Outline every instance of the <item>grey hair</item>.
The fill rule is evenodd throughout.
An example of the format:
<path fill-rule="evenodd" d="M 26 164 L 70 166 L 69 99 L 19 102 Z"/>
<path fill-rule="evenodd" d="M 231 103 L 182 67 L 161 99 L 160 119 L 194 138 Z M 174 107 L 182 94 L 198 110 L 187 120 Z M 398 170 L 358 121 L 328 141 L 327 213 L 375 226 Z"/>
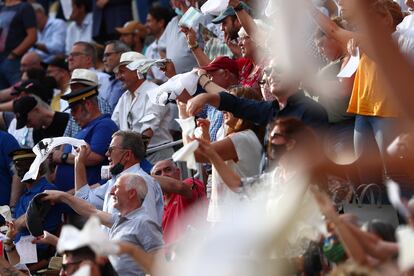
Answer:
<path fill-rule="evenodd" d="M 36 11 L 42 11 L 45 15 L 46 13 L 44 7 L 40 4 L 38 3 L 33 3 L 31 4 L 35 12 Z"/>
<path fill-rule="evenodd" d="M 95 67 L 97 60 L 97 52 L 95 46 L 91 43 L 83 41 L 78 41 L 73 44 L 74 45 L 81 45 L 84 49 L 84 54 L 91 57 L 92 59 L 93 64 Z"/>
<path fill-rule="evenodd" d="M 125 187 L 126 191 L 130 191 L 131 189 L 135 190 L 139 199 L 143 202 L 147 193 L 148 190 L 146 182 L 142 177 L 136 174 L 125 174 L 121 176 L 125 184 Z"/>
<path fill-rule="evenodd" d="M 121 53 L 121 54 L 126 52 L 131 51 L 131 48 L 127 45 L 121 41 L 119 40 L 111 40 L 105 43 L 105 47 L 109 45 L 113 45 L 113 48 L 115 52 Z"/>
<path fill-rule="evenodd" d="M 122 142 L 121 145 L 123 149 L 126 149 L 131 150 L 135 158 L 141 161 L 145 158 L 145 146 L 140 133 L 132 131 L 127 131 L 119 130 L 112 135 L 112 138 L 118 136 L 122 138 Z"/>

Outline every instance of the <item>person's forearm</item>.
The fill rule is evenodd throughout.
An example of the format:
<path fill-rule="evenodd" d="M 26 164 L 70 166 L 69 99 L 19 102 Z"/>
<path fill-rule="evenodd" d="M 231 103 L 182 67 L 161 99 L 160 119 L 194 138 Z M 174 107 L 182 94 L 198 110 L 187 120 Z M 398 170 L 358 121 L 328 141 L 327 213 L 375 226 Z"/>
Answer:
<path fill-rule="evenodd" d="M 13 266 L 2 257 L 0 257 L 0 275 L 7 276 L 25 276 L 26 274 L 20 271 L 16 268 Z"/>
<path fill-rule="evenodd" d="M 13 53 L 19 56 L 23 56 L 35 43 L 37 39 L 36 29 L 35 28 L 31 28 L 25 31 L 27 31 L 27 34 L 25 38 L 17 47 L 12 50 Z"/>
<path fill-rule="evenodd" d="M 191 198 L 192 197 L 192 193 L 191 188 L 189 185 L 185 184 L 180 180 L 175 179 L 170 177 L 157 176 L 153 176 L 159 183 L 163 192 L 167 194 L 179 194 L 187 198 Z"/>
<path fill-rule="evenodd" d="M 15 247 L 14 248 L 14 249 L 9 252 L 6 252 L 6 254 L 10 264 L 13 266 L 19 263 L 20 263 L 20 257 Z M 5 274 L 0 274 L 0 275 L 4 275 Z M 12 274 L 10 275 L 14 275 L 16 274 Z"/>
<path fill-rule="evenodd" d="M 148 253 L 143 250 L 140 246 L 126 242 L 122 242 L 120 243 L 121 253 L 127 254 L 144 269 L 145 272 L 153 274 L 152 273 L 152 268 L 154 261 L 155 254 L 153 253 Z"/>
<path fill-rule="evenodd" d="M 75 162 L 75 191 L 77 191 L 83 187 L 83 186 L 88 185 L 87 179 L 86 168 L 85 164 L 83 162 L 77 161 L 79 162 Z"/>
<path fill-rule="evenodd" d="M 201 76 L 199 80 L 199 83 L 204 90 L 208 93 L 217 94 L 220 92 L 226 91 L 226 89 L 218 85 L 211 80 L 212 79 L 207 78 L 207 76 Z"/>
<path fill-rule="evenodd" d="M 200 67 L 208 65 L 211 61 L 208 57 L 204 52 L 202 48 L 198 47 L 194 49 L 193 48 L 192 52 L 199 66 Z"/>
<path fill-rule="evenodd" d="M 16 231 L 20 231 L 24 229 L 25 227 L 26 229 L 26 224 L 27 220 L 26 218 L 26 214 L 21 215 L 18 219 L 14 220 L 14 224 L 16 229 Z"/>
<path fill-rule="evenodd" d="M 0 111 L 5 112 L 12 112 L 13 110 L 13 101 L 6 101 L 8 102 L 0 103 Z"/>
<path fill-rule="evenodd" d="M 336 215 L 332 220 L 335 225 L 336 232 L 340 240 L 342 245 L 344 246 L 345 250 L 349 257 L 350 257 L 356 262 L 361 265 L 364 265 L 368 263 L 368 256 L 357 239 L 355 238 L 353 234 L 348 227 L 346 222 L 341 219 Z"/>
<path fill-rule="evenodd" d="M 92 205 L 81 199 L 79 199 L 71 195 L 66 193 L 62 193 L 62 195 L 60 198 L 61 202 L 62 202 L 68 205 L 77 213 L 81 216 L 85 217 L 89 217 L 93 215 L 97 215 L 97 209 Z"/>
<path fill-rule="evenodd" d="M 253 38 L 257 38 L 258 34 L 261 34 L 261 30 L 257 28 L 256 23 L 254 22 L 252 17 L 248 14 L 246 10 L 243 9 L 235 13 L 241 25 L 244 29 L 248 35 L 248 36 Z M 258 43 L 262 43 L 262 41 L 255 41 Z"/>
<path fill-rule="evenodd" d="M 12 179 L 11 194 L 10 198 L 10 202 L 9 206 L 14 207 L 15 207 L 21 195 L 22 195 L 25 188 L 25 185 L 21 183 L 20 179 L 15 175 L 14 175 Z"/>
<path fill-rule="evenodd" d="M 241 180 L 240 176 L 233 171 L 215 151 L 210 157 L 210 160 L 212 164 L 213 165 L 225 184 L 233 191 L 237 192 L 240 188 Z"/>

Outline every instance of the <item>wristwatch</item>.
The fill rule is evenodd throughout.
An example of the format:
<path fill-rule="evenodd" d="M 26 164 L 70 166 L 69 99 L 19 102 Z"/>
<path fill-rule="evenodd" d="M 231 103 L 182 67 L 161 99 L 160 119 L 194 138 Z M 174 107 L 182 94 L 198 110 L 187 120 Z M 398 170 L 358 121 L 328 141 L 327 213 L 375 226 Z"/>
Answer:
<path fill-rule="evenodd" d="M 234 6 L 234 10 L 237 12 L 238 12 L 244 9 L 244 7 L 241 1 L 235 8 Z"/>
<path fill-rule="evenodd" d="M 62 164 L 66 164 L 69 154 L 67 153 L 63 153 L 61 156 L 61 162 Z"/>

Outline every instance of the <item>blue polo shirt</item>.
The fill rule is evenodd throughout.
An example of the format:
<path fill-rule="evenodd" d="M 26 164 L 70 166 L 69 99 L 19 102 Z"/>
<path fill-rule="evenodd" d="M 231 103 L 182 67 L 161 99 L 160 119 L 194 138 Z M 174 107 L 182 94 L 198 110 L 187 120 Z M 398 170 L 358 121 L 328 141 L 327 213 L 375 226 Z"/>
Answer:
<path fill-rule="evenodd" d="M 117 126 L 110 118 L 111 114 L 104 114 L 90 122 L 85 126 L 76 134 L 75 138 L 84 140 L 90 145 L 91 151 L 104 157 L 112 138 L 112 134 L 118 130 Z M 58 190 L 67 191 L 74 188 L 74 165 L 66 164 L 58 164 L 55 179 L 55 184 Z M 105 157 L 99 165 L 86 167 L 87 173 L 87 182 L 92 185 L 101 182 L 101 166 L 107 164 L 107 160 Z M 70 153 L 72 150 L 72 146 L 67 145 L 63 148 L 65 153 Z"/>
<path fill-rule="evenodd" d="M 26 189 L 23 195 L 19 199 L 15 208 L 14 216 L 15 220 L 25 214 L 31 201 L 37 194 L 41 193 L 46 190 L 56 190 L 55 186 L 47 181 L 45 177 L 43 177 L 30 189 Z M 46 231 L 56 234 L 56 231 L 59 226 L 61 222 L 61 209 L 58 205 L 54 205 L 46 217 L 43 226 Z M 17 233 L 15 238 L 15 242 L 18 242 L 22 236 L 30 235 L 30 233 L 26 228 Z"/>
<path fill-rule="evenodd" d="M 0 205 L 9 205 L 10 203 L 11 186 L 13 173 L 11 170 L 12 159 L 8 156 L 11 152 L 20 148 L 18 143 L 14 137 L 8 133 L 0 130 Z"/>

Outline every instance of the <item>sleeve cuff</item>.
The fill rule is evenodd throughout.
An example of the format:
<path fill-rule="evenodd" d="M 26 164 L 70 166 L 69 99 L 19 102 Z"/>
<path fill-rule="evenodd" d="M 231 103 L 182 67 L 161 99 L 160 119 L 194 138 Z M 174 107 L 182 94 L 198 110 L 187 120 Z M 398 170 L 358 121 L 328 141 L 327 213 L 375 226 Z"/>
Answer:
<path fill-rule="evenodd" d="M 75 192 L 75 197 L 80 198 L 85 200 L 89 197 L 89 193 L 91 189 L 90 188 L 88 184 L 85 185 L 80 188 L 80 189 Z"/>

